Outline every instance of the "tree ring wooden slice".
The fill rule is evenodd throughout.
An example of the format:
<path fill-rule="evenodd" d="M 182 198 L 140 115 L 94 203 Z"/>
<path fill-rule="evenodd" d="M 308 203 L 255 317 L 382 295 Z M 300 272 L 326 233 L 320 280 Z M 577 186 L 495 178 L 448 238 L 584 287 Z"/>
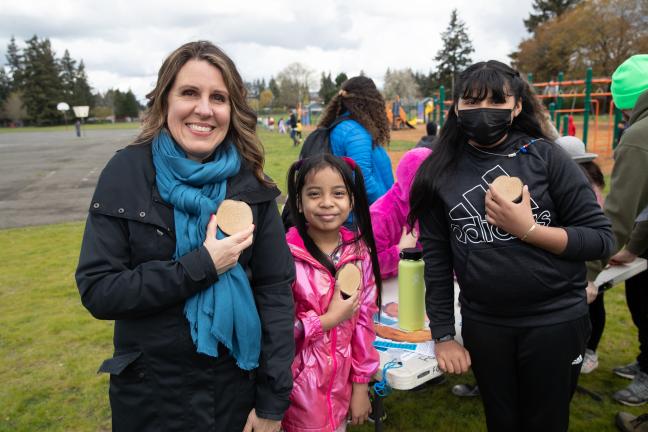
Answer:
<path fill-rule="evenodd" d="M 245 202 L 232 200 L 223 200 L 218 209 L 216 215 L 218 226 L 224 234 L 231 236 L 249 227 L 253 221 L 252 211 L 249 205 Z"/>
<path fill-rule="evenodd" d="M 496 178 L 491 184 L 494 185 L 498 193 L 508 200 L 514 202 L 518 201 L 522 195 L 523 184 L 520 178 L 503 175 Z"/>
<path fill-rule="evenodd" d="M 362 277 L 360 269 L 356 265 L 348 263 L 350 264 L 346 264 L 338 271 L 337 276 L 338 283 L 341 293 L 345 296 L 349 297 L 355 293 L 360 286 Z"/>

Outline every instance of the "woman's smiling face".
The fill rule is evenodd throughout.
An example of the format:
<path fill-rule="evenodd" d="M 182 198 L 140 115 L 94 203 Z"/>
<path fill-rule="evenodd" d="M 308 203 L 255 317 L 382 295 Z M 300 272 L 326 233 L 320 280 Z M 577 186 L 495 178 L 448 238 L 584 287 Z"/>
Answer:
<path fill-rule="evenodd" d="M 180 70 L 168 95 L 168 102 L 167 125 L 171 134 L 180 147 L 185 151 L 189 159 L 201 162 L 208 158 L 224 140 L 229 129 L 231 110 L 229 95 L 221 71 L 216 67 L 204 60 L 189 60 Z"/>

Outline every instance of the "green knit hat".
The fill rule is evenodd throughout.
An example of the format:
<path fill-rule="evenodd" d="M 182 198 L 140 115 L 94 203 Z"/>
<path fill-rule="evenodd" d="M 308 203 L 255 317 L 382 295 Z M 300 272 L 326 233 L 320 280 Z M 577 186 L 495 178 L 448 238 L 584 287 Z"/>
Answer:
<path fill-rule="evenodd" d="M 624 110 L 633 110 L 639 96 L 648 89 L 648 54 L 638 54 L 629 58 L 616 69 L 612 76 L 612 81 L 611 90 L 614 102 L 617 108 Z"/>

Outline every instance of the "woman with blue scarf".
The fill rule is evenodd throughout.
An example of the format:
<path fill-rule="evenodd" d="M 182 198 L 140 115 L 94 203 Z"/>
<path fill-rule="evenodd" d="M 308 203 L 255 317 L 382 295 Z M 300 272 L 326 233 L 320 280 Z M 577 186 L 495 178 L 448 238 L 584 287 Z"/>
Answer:
<path fill-rule="evenodd" d="M 98 371 L 110 374 L 110 399 L 114 431 L 242 431 L 277 432 L 288 404 L 292 383 L 291 364 L 294 356 L 292 283 L 294 268 L 275 201 L 280 191 L 263 173 L 264 151 L 255 133 L 256 115 L 246 103 L 246 88 L 232 60 L 212 43 L 201 41 L 182 45 L 167 58 L 159 71 L 157 85 L 148 96 L 148 108 L 139 137 L 110 160 L 100 176 L 89 211 L 76 278 L 83 304 L 98 319 L 115 320 L 114 355 L 103 363 Z M 229 237 L 220 230 L 215 212 L 225 199 L 245 202 L 252 209 L 253 225 Z"/>

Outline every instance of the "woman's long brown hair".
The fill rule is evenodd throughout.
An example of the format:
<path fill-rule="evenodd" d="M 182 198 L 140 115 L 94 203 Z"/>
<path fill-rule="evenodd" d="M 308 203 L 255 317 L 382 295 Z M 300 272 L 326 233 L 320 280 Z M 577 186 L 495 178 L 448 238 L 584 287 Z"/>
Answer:
<path fill-rule="evenodd" d="M 143 121 L 142 130 L 135 140 L 135 144 L 149 143 L 166 126 L 168 109 L 168 94 L 180 69 L 190 60 L 200 60 L 208 62 L 220 70 L 229 94 L 229 98 L 231 106 L 231 116 L 228 134 L 237 148 L 242 158 L 261 182 L 267 185 L 272 185 L 263 174 L 264 156 L 264 149 L 256 134 L 257 115 L 246 102 L 247 92 L 244 83 L 232 60 L 220 49 L 209 41 L 198 41 L 185 44 L 178 48 L 167 57 L 160 68 L 156 85 L 152 91 L 146 95 L 148 102 Z"/>

